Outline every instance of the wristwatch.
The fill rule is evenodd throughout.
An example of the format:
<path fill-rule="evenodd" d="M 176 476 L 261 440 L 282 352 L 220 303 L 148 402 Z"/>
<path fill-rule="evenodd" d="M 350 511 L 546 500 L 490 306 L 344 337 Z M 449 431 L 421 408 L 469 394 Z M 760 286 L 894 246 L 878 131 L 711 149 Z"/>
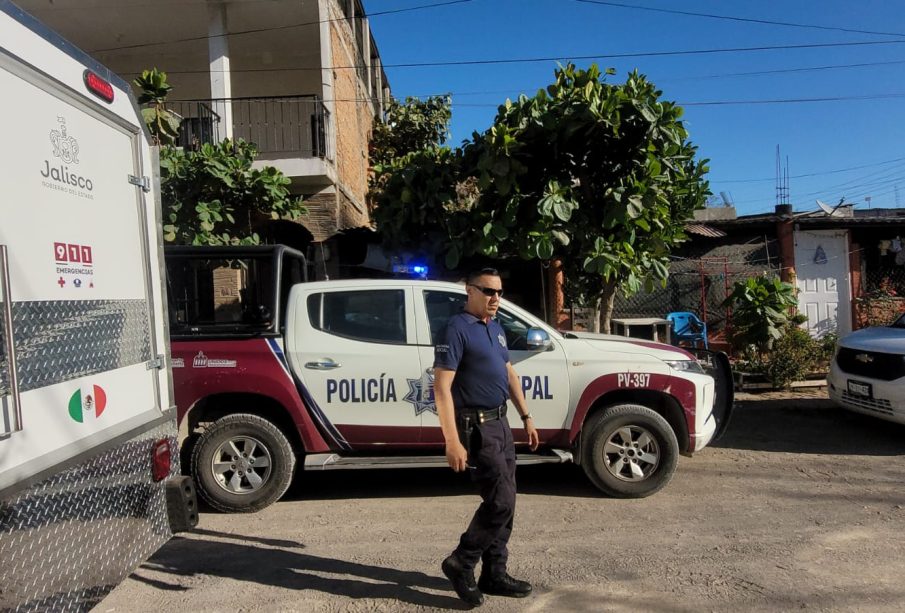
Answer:
<path fill-rule="evenodd" d="M 528 420 L 533 418 L 532 414 L 530 412 L 520 416 L 521 420 L 524 422 L 526 422 Z"/>

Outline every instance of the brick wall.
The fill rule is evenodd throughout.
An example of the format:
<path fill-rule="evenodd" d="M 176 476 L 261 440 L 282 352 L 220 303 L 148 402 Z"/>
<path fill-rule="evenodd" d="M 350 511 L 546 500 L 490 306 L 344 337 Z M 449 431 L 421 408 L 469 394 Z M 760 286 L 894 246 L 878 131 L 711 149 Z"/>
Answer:
<path fill-rule="evenodd" d="M 336 233 L 339 228 L 337 211 L 338 203 L 336 191 L 326 191 L 304 197 L 304 203 L 309 211 L 298 220 L 311 232 L 315 242 L 323 241 Z"/>
<path fill-rule="evenodd" d="M 242 270 L 226 267 L 214 269 L 213 274 L 214 305 L 216 312 L 216 322 L 228 322 L 239 321 L 241 317 L 240 290 L 243 286 Z"/>
<path fill-rule="evenodd" d="M 342 207 L 340 217 L 344 226 L 347 221 L 355 226 L 365 225 L 369 221 L 365 206 L 367 190 L 369 137 L 374 117 L 366 84 L 361 81 L 357 70 L 342 67 L 355 66 L 361 62 L 349 20 L 341 19 L 332 22 L 330 29 L 331 35 L 332 61 L 335 68 L 333 74 L 334 111 L 333 124 L 336 136 L 335 160 L 338 178 L 342 191 L 339 201 Z M 341 10 L 334 2 L 331 18 L 337 19 L 343 16 Z M 350 201 L 354 201 L 358 206 L 353 206 Z"/>

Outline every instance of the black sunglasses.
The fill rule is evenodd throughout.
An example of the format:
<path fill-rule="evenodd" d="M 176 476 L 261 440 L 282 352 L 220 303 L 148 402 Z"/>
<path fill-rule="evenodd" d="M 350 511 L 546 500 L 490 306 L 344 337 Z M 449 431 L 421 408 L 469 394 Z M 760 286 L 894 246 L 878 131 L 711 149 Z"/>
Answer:
<path fill-rule="evenodd" d="M 503 289 L 498 289 L 490 288 L 474 284 L 468 284 L 477 289 L 487 297 L 492 297 L 495 295 L 502 297 L 503 293 Z"/>

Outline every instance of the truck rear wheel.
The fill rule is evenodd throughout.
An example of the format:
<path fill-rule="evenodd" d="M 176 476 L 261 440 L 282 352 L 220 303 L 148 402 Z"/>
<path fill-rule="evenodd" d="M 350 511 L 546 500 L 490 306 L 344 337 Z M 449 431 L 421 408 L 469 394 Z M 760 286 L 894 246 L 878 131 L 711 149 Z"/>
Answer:
<path fill-rule="evenodd" d="M 676 436 L 668 422 L 656 412 L 644 406 L 632 404 L 610 406 L 589 420 L 583 442 L 582 467 L 593 484 L 608 495 L 621 498 L 642 498 L 653 494 L 663 488 L 670 480 L 676 469 L 679 452 Z"/>
<path fill-rule="evenodd" d="M 225 512 L 254 512 L 269 506 L 283 495 L 291 483 L 295 465 L 295 458 L 291 445 L 281 430 L 270 421 L 253 414 L 232 414 L 216 420 L 203 433 L 194 446 L 191 461 L 191 470 L 201 496 L 214 509 Z"/>

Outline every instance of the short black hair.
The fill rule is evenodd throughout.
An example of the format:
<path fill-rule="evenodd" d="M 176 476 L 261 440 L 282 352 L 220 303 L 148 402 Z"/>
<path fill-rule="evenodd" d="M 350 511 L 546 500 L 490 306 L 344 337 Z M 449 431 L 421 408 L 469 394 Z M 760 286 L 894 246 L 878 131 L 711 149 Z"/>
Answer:
<path fill-rule="evenodd" d="M 499 277 L 501 276 L 498 270 L 494 268 L 489 267 L 485 267 L 477 270 L 474 270 L 468 274 L 466 279 L 466 283 L 471 284 L 475 281 L 480 277 L 485 276 L 492 276 Z"/>

